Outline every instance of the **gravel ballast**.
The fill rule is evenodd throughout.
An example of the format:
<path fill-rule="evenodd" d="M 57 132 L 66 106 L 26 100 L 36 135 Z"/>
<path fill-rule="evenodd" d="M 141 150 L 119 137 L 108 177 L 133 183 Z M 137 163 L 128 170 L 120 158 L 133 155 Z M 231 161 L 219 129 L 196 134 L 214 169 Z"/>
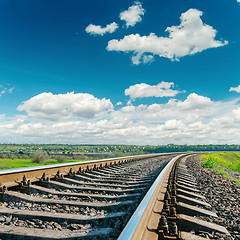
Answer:
<path fill-rule="evenodd" d="M 11 228 L 10 234 L 18 236 L 14 239 L 21 239 L 29 228 L 29 235 L 39 234 L 45 236 L 41 229 L 53 232 L 65 234 L 79 234 L 77 238 L 106 239 L 116 239 L 119 235 L 126 224 L 149 188 L 165 164 L 176 155 L 169 155 L 149 158 L 111 167 L 90 171 L 81 172 L 75 176 L 66 176 L 62 179 L 52 179 L 48 182 L 34 182 L 27 188 L 21 188 L 17 187 L 10 189 L 2 194 L 2 200 L 0 200 L 0 238 L 2 233 L 6 235 L 6 231 Z M 34 230 L 38 231 L 35 234 Z M 107 235 L 105 231 L 107 228 Z"/>
<path fill-rule="evenodd" d="M 201 219 L 221 225 L 227 228 L 233 239 L 240 239 L 240 186 L 233 181 L 229 181 L 228 179 L 217 173 L 211 168 L 202 168 L 200 160 L 198 160 L 199 154 L 197 157 L 196 155 L 189 158 L 186 162 L 190 172 L 192 173 L 195 178 L 202 195 L 206 197 L 206 202 L 212 205 L 212 211 L 218 215 L 218 218 L 208 217 L 204 217 Z M 216 239 L 225 239 L 220 236 Z"/>

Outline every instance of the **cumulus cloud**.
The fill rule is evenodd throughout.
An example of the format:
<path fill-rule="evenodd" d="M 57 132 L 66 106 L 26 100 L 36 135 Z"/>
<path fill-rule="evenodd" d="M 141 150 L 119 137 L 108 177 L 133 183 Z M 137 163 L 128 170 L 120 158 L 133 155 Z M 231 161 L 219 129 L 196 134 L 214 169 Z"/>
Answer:
<path fill-rule="evenodd" d="M 158 37 L 154 32 L 147 36 L 140 36 L 140 34 L 133 34 L 125 36 L 124 38 L 119 40 L 115 39 L 108 41 L 107 51 L 112 51 L 133 52 L 132 60 L 133 64 L 137 65 L 143 62 L 148 62 L 153 60 L 153 56 L 156 55 L 174 60 L 178 60 L 182 57 L 194 54 L 210 48 L 215 48 L 223 46 L 229 43 L 226 41 L 220 41 L 215 39 L 217 32 L 212 26 L 203 23 L 201 19 L 203 12 L 196 9 L 190 9 L 181 15 L 180 20 L 181 22 L 179 26 L 172 26 L 167 28 L 165 31 L 169 33 L 169 37 Z"/>
<path fill-rule="evenodd" d="M 115 117 L 126 117 L 134 121 L 145 121 L 149 123 L 154 124 L 167 121 L 171 119 L 183 119 L 187 122 L 192 122 L 207 118 L 210 119 L 219 115 L 219 111 L 224 113 L 229 112 L 229 109 L 233 109 L 236 105 L 236 101 L 231 102 L 227 103 L 217 102 L 213 102 L 210 98 L 199 95 L 195 93 L 190 93 L 185 100 L 179 100 L 171 98 L 169 100 L 167 103 L 156 103 L 148 105 L 144 104 L 141 104 L 137 106 L 131 105 L 127 106 L 123 106 L 120 110 L 112 113 Z"/>
<path fill-rule="evenodd" d="M 51 93 L 45 93 L 45 92 L 35 96 L 19 105 L 17 109 L 20 111 L 27 111 L 28 115 L 34 117 L 47 119 L 52 120 L 56 120 L 73 117 L 93 118 L 95 115 L 107 110 L 112 110 L 113 106 L 110 100 L 105 98 L 99 99 L 90 94 L 86 93 L 76 93 L 72 92 L 65 94 L 59 94 L 55 95 Z"/>
<path fill-rule="evenodd" d="M 182 102 L 180 100 L 177 104 L 177 107 L 184 109 L 192 110 L 195 109 L 200 109 L 210 105 L 212 103 L 211 99 L 207 97 L 201 96 L 195 93 L 193 93 L 189 95 L 186 100 Z"/>
<path fill-rule="evenodd" d="M 231 92 L 232 91 L 236 91 L 234 92 L 240 93 L 240 85 L 237 87 L 231 87 L 229 91 Z M 240 0 L 239 0 L 239 1 L 240 1 Z"/>
<path fill-rule="evenodd" d="M 170 130 L 177 130 L 180 126 L 184 125 L 181 123 L 183 122 L 175 119 L 171 119 L 171 120 L 166 121 L 164 125 L 165 129 Z"/>
<path fill-rule="evenodd" d="M 51 143 L 85 144 L 87 143 L 104 144 L 138 144 L 142 145 L 153 144 L 151 145 L 166 144 L 170 142 L 181 144 L 234 143 L 239 143 L 240 119 L 240 111 L 239 98 L 229 101 L 213 101 L 208 98 L 195 93 L 191 93 L 183 100 L 172 99 L 163 104 L 140 105 L 136 106 L 131 105 L 127 106 L 123 106 L 118 110 L 106 112 L 103 116 L 99 115 L 94 118 L 79 118 L 60 119 L 56 122 L 52 121 L 46 121 L 40 118 L 33 118 L 23 115 L 16 116 L 15 118 L 10 118 L 6 116 L 0 117 L 0 141 L 8 143 L 27 143 L 25 142 L 40 143 L 44 142 Z M 62 96 L 49 94 L 45 95 L 46 99 L 45 103 L 41 98 L 35 100 L 39 100 L 43 110 L 50 110 L 48 112 L 51 116 L 52 108 L 45 105 L 46 103 L 60 105 L 64 102 L 67 104 L 63 107 L 69 106 L 73 107 L 69 115 L 73 116 L 74 103 L 69 103 L 67 93 Z M 76 105 L 85 105 L 80 97 Z M 27 107 L 33 111 L 33 105 Z M 57 109 L 62 113 L 62 106 Z M 91 99 L 96 99 L 91 95 Z M 34 110 L 39 107 L 35 106 Z M 83 99 L 87 99 L 86 95 Z M 75 93 L 69 93 L 70 95 Z"/>
<path fill-rule="evenodd" d="M 118 24 L 114 22 L 112 23 L 105 26 L 107 27 L 103 27 L 99 25 L 95 25 L 91 24 L 87 26 L 85 30 L 86 30 L 87 33 L 94 35 L 102 35 L 102 36 L 107 33 L 111 33 L 115 32 L 118 28 Z"/>
<path fill-rule="evenodd" d="M 237 109 L 233 109 L 233 111 L 232 111 L 235 118 L 235 119 L 239 121 L 240 119 L 240 107 Z"/>
<path fill-rule="evenodd" d="M 151 55 L 144 55 L 142 59 L 143 63 L 146 63 L 144 64 L 149 63 L 150 63 L 154 61 L 154 57 Z M 138 59 L 137 60 L 138 62 Z"/>
<path fill-rule="evenodd" d="M 171 89 L 174 85 L 174 83 L 172 82 L 166 82 L 162 81 L 161 83 L 152 86 L 144 83 L 134 85 L 125 90 L 125 94 L 126 96 L 129 95 L 131 99 L 141 98 L 148 97 L 172 97 L 178 94 L 179 92 L 179 91 Z"/>
<path fill-rule="evenodd" d="M 133 26 L 137 25 L 135 24 L 142 21 L 142 16 L 143 16 L 145 11 L 142 6 L 142 3 L 137 1 L 133 3 L 133 5 L 126 10 L 120 13 L 120 19 L 126 22 L 126 27 Z"/>
<path fill-rule="evenodd" d="M 150 113 L 147 106 L 129 106 L 123 107 L 127 111 L 109 112 L 109 119 L 98 119 L 74 120 L 70 119 L 66 121 L 51 122 L 51 121 L 44 122 L 34 119 L 28 119 L 18 118 L 10 120 L 5 118 L 0 120 L 0 141 L 9 142 L 23 143 L 27 142 L 38 143 L 46 142 L 51 143 L 61 143 L 84 144 L 93 142 L 96 144 L 135 144 L 144 145 L 149 144 L 153 145 L 164 144 L 171 142 L 179 144 L 196 144 L 219 143 L 239 143 L 239 134 L 240 128 L 239 124 L 240 118 L 240 106 L 234 105 L 233 102 L 222 102 L 218 103 L 214 102 L 214 107 L 220 115 L 209 118 L 207 115 L 197 115 L 192 118 L 187 117 L 196 114 L 191 110 L 180 115 L 178 111 L 174 111 L 174 108 L 169 108 L 165 105 L 165 111 L 172 112 L 166 120 L 163 115 L 158 115 L 158 121 L 152 122 L 142 116 Z M 220 111 L 222 107 L 229 110 L 224 113 Z M 137 115 L 137 120 L 131 118 Z M 203 110 L 201 114 L 206 113 Z M 138 110 L 141 114 L 138 115 Z M 236 111 L 231 110 L 234 108 Z"/>
<path fill-rule="evenodd" d="M 28 115 L 23 114 L 13 117 L 9 117 L 5 115 L 0 115 L 0 142 L 13 143 L 26 143 L 30 142 L 35 143 L 53 143 L 84 144 L 88 143 L 103 144 L 134 144 L 145 145 L 149 144 L 154 145 L 172 143 L 180 144 L 235 143 L 239 143 L 240 121 L 240 98 L 232 99 L 228 101 L 213 101 L 208 97 L 200 95 L 196 93 L 191 93 L 182 100 L 176 99 L 174 93 L 167 103 L 142 104 L 135 106 L 132 104 L 130 99 L 129 105 L 124 105 L 120 102 L 116 103 L 119 107 L 114 110 L 110 99 L 99 99 L 88 93 L 72 93 L 60 94 L 42 93 L 24 102 L 18 106 L 18 111 L 26 111 Z M 154 86 L 146 85 L 142 85 L 147 88 L 143 91 L 139 91 L 139 84 L 134 85 L 136 91 L 131 91 L 133 97 L 158 96 L 162 94 L 160 90 L 173 90 L 173 83 L 163 82 Z M 56 121 L 45 121 L 48 120 L 58 120 Z"/>

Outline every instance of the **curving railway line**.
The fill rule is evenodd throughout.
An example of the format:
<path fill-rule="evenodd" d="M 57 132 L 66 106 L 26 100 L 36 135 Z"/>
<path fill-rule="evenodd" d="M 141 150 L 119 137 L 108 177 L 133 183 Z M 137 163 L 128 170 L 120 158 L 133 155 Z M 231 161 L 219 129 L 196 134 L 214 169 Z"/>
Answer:
<path fill-rule="evenodd" d="M 215 233 L 219 233 L 227 239 L 231 239 L 229 234 L 225 228 L 218 225 L 200 220 L 201 216 L 218 217 L 215 213 L 210 211 L 210 205 L 204 202 L 204 197 L 198 194 L 197 186 L 193 177 L 186 168 L 185 161 L 190 154 L 170 153 L 166 154 L 145 155 L 117 158 L 76 163 L 62 164 L 57 165 L 0 171 L 0 239 L 70 239 L 117 239 L 121 240 L 134 239 L 200 239 L 207 239 Z"/>

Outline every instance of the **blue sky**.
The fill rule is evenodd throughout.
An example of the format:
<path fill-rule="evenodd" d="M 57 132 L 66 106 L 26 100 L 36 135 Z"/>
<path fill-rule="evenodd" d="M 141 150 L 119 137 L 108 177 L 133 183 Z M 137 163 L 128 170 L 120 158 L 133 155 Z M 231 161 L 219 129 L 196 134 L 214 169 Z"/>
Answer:
<path fill-rule="evenodd" d="M 0 0 L 0 139 L 0 143 L 69 143 L 78 144 L 85 143 L 148 144 L 152 145 L 174 143 L 182 144 L 227 143 L 239 143 L 240 106 L 239 102 L 240 92 L 240 70 L 239 66 L 240 42 L 239 24 L 240 20 L 240 4 L 237 0 L 209 1 L 166 0 L 156 1 L 152 0 L 135 2 L 124 0 L 87 2 L 75 0 L 60 0 L 56 1 L 38 0 Z"/>

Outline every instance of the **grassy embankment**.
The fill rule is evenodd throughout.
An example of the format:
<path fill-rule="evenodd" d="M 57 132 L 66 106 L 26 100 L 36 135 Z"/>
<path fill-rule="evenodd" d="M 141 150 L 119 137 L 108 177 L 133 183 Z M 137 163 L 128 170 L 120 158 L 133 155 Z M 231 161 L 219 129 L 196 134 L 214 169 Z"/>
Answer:
<path fill-rule="evenodd" d="M 121 157 L 125 155 L 121 154 L 112 154 L 108 156 L 103 155 L 97 156 L 84 156 L 86 155 L 78 156 L 51 156 L 47 156 L 45 152 L 40 151 L 40 157 L 37 158 L 36 155 L 28 156 L 27 158 L 19 157 L 19 155 L 14 157 L 17 157 L 15 158 L 0 158 L 0 170 L 12 169 L 17 168 L 21 168 L 37 166 L 49 165 L 63 163 L 78 162 L 92 160 L 96 160 L 106 158 Z"/>
<path fill-rule="evenodd" d="M 7 169 L 20 168 L 36 166 L 48 165 L 55 164 L 59 164 L 59 162 L 58 161 L 53 159 L 47 160 L 46 160 L 42 163 L 33 163 L 31 158 L 27 159 L 0 159 L 0 170 Z M 85 159 L 83 160 L 67 160 L 60 163 L 78 162 L 81 161 L 85 161 Z"/>
<path fill-rule="evenodd" d="M 204 167 L 209 168 L 213 168 L 214 171 L 222 175 L 227 178 L 231 181 L 235 181 L 238 185 L 240 185 L 240 181 L 236 179 L 224 169 L 229 169 L 236 172 L 240 172 L 240 153 L 238 152 L 224 152 L 220 153 L 207 153 L 200 156 L 201 165 Z"/>

